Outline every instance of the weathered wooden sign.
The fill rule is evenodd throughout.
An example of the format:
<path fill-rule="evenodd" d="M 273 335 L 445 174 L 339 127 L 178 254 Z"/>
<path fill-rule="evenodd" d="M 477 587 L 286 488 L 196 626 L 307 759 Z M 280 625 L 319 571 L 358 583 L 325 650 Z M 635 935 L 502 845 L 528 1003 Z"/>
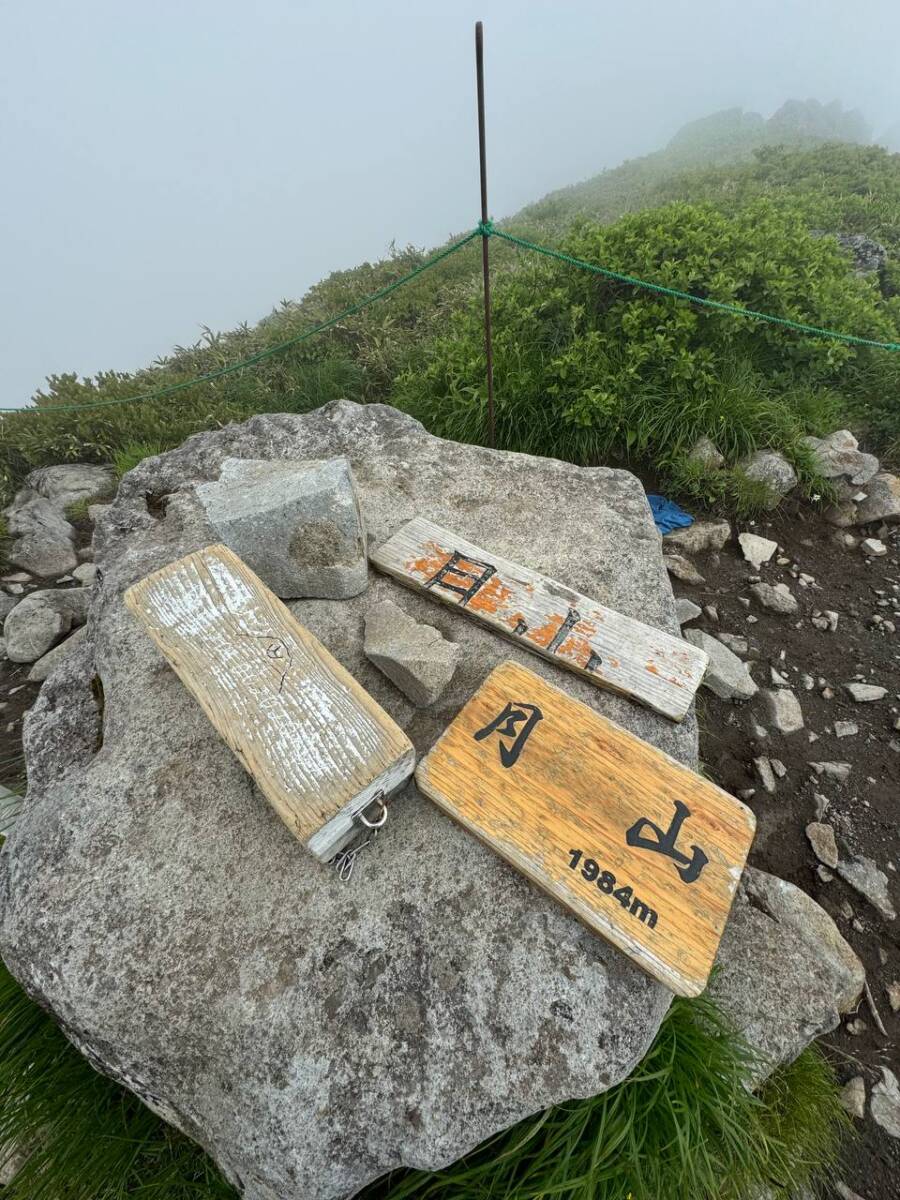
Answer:
<path fill-rule="evenodd" d="M 416 781 L 425 795 L 671 989 L 681 995 L 694 996 L 704 989 L 756 827 L 753 813 L 733 797 L 519 665 L 507 662 L 496 668 L 417 767 Z"/>
<path fill-rule="evenodd" d="M 128 589 L 124 602 L 139 619 L 220 734 L 252 776 L 285 824 L 320 860 L 327 861 L 361 830 L 356 817 L 387 796 L 413 772 L 415 751 L 407 736 L 311 633 L 296 621 L 287 608 L 233 552 L 216 544 L 170 564 Z"/>
<path fill-rule="evenodd" d="M 707 665 L 707 654 L 690 643 L 607 608 L 561 584 L 481 548 L 423 518 L 415 518 L 369 556 L 373 564 L 402 583 L 465 612 L 527 648 L 579 674 L 599 686 L 617 691 L 678 722 L 687 712 Z"/>

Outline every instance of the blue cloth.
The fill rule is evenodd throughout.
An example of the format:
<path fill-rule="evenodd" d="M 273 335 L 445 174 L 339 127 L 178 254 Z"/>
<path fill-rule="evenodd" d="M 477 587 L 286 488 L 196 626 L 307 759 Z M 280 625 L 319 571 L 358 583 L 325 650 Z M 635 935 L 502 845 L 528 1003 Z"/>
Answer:
<path fill-rule="evenodd" d="M 647 494 L 647 499 L 650 505 L 655 524 L 661 534 L 665 534 L 677 528 L 687 527 L 693 524 L 694 518 L 683 510 L 678 504 L 662 496 L 654 494 Z"/>

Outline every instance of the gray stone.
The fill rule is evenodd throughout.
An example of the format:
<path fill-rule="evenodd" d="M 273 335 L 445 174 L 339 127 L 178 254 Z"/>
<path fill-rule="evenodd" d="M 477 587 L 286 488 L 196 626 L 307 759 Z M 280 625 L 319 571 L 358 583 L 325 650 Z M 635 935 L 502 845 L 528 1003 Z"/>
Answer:
<path fill-rule="evenodd" d="M 843 1108 L 851 1115 L 860 1120 L 864 1118 L 865 1114 L 866 1092 L 865 1081 L 862 1076 L 857 1076 L 850 1079 L 844 1086 L 840 1094 L 840 1102 Z"/>
<path fill-rule="evenodd" d="M 749 650 L 749 644 L 746 637 L 725 632 L 717 632 L 716 637 L 719 640 L 737 655 L 747 654 Z"/>
<path fill-rule="evenodd" d="M 875 456 L 859 451 L 857 441 L 850 431 L 839 430 L 822 439 L 808 437 L 804 439 L 805 444 L 811 449 L 816 470 L 833 484 L 840 500 L 850 500 L 862 485 L 867 484 L 879 470 L 879 461 Z"/>
<path fill-rule="evenodd" d="M 816 761 L 809 764 L 818 776 L 824 775 L 841 781 L 845 781 L 849 778 L 851 771 L 851 764 L 845 762 L 827 761 Z"/>
<path fill-rule="evenodd" d="M 96 578 L 98 569 L 95 563 L 91 562 L 82 563 L 72 571 L 72 577 L 85 587 L 92 586 Z"/>
<path fill-rule="evenodd" d="M 884 542 L 879 539 L 873 538 L 866 538 L 861 543 L 860 549 L 867 555 L 871 557 L 881 557 L 887 555 L 887 547 Z"/>
<path fill-rule="evenodd" d="M 683 625 L 695 619 L 700 616 L 702 611 L 701 607 L 686 597 L 681 597 L 676 599 L 675 603 L 676 615 L 679 625 Z"/>
<path fill-rule="evenodd" d="M 703 435 L 694 445 L 687 455 L 688 461 L 698 463 L 712 470 L 717 470 L 724 467 L 726 460 L 709 436 Z"/>
<path fill-rule="evenodd" d="M 894 1138 L 900 1138 L 900 1086 L 896 1077 L 889 1068 L 881 1066 L 882 1079 L 873 1086 L 870 1102 L 871 1115 L 878 1125 Z"/>
<path fill-rule="evenodd" d="M 887 694 L 887 689 L 883 686 L 868 684 L 860 682 L 850 682 L 845 685 L 847 691 L 853 700 L 860 703 L 869 702 L 875 702 L 884 698 Z"/>
<path fill-rule="evenodd" d="M 89 520 L 92 524 L 96 524 L 102 517 L 112 506 L 109 504 L 104 504 L 92 504 L 87 507 L 87 515 Z"/>
<path fill-rule="evenodd" d="M 701 584 L 705 582 L 704 578 L 690 561 L 681 555 L 664 553 L 663 562 L 668 572 L 681 581 L 693 584 Z"/>
<path fill-rule="evenodd" d="M 0 622 L 4 621 L 11 611 L 20 601 L 19 597 L 0 591 Z"/>
<path fill-rule="evenodd" d="M 718 639 L 700 630 L 688 628 L 683 635 L 685 640 L 705 651 L 710 658 L 702 683 L 722 699 L 749 699 L 756 693 L 757 687 L 746 665 Z"/>
<path fill-rule="evenodd" d="M 785 583 L 778 583 L 773 585 L 763 582 L 759 582 L 751 585 L 749 590 L 764 607 L 781 614 L 790 615 L 798 612 L 798 602 Z"/>
<path fill-rule="evenodd" d="M 87 634 L 87 626 L 81 626 L 64 640 L 55 646 L 35 662 L 28 675 L 29 682 L 42 682 L 81 645 Z"/>
<path fill-rule="evenodd" d="M 827 913 L 798 887 L 763 872 L 747 867 L 742 880 L 741 894 L 749 903 L 737 905 L 723 935 L 717 959 L 720 968 L 709 989 L 713 997 L 723 1001 L 733 1021 L 757 1049 L 767 1056 L 771 1065 L 792 1061 L 810 1040 L 838 1026 L 841 1015 L 855 1006 L 865 983 L 864 967 Z"/>
<path fill-rule="evenodd" d="M 770 507 L 773 507 L 798 484 L 798 477 L 793 467 L 781 453 L 770 450 L 759 450 L 742 460 L 737 465 L 747 477 L 765 484 L 771 495 Z"/>
<path fill-rule="evenodd" d="M 761 694 L 768 719 L 780 733 L 787 735 L 803 729 L 804 721 L 801 707 L 798 699 L 794 692 L 784 688 L 769 690 L 764 690 Z"/>
<path fill-rule="evenodd" d="M 94 536 L 102 578 L 93 592 L 90 635 L 46 681 L 24 725 L 30 796 L 0 854 L 0 950 L 8 966 L 95 1063 L 204 1145 L 249 1200 L 331 1200 L 401 1165 L 438 1169 L 499 1130 L 554 1103 L 598 1093 L 624 1077 L 647 1050 L 671 995 L 418 794 L 412 782 L 392 803 L 388 827 L 360 857 L 349 885 L 307 855 L 269 806 L 122 603 L 123 590 L 150 571 L 215 539 L 192 486 L 215 477 L 225 456 L 275 460 L 351 456 L 367 526 L 378 543 L 418 513 L 668 632 L 677 631 L 672 598 L 643 490 L 629 473 L 442 442 L 393 409 L 336 402 L 306 416 L 270 414 L 191 438 L 184 446 L 133 469 Z M 677 725 L 559 669 L 453 611 L 374 574 L 365 597 L 297 602 L 291 608 L 425 751 L 494 666 L 511 657 L 691 767 L 697 767 L 694 716 Z M 797 1051 L 818 1027 L 819 991 L 800 998 L 788 940 L 741 896 L 726 932 L 725 1010 L 764 1012 L 750 1035 Z M 433 709 L 417 711 L 363 655 L 362 630 L 367 607 L 398 596 L 414 619 L 435 624 L 464 650 L 448 690 Z M 148 512 L 147 494 L 167 498 Z"/>
<path fill-rule="evenodd" d="M 306 416 L 267 415 L 205 434 L 129 473 L 94 538 L 102 579 L 93 590 L 90 637 L 48 677 L 25 724 L 30 799 L 0 855 L 0 947 L 8 965 L 96 1063 L 201 1142 L 252 1200 L 314 1200 L 352 1194 L 369 1180 L 405 1164 L 439 1168 L 502 1128 L 551 1104 L 601 1091 L 626 1075 L 647 1050 L 671 995 L 408 786 L 392 803 L 388 826 L 359 859 L 349 885 L 310 857 L 282 824 L 121 601 L 124 589 L 144 574 L 217 539 L 192 488 L 216 476 L 225 457 L 286 460 L 350 456 L 368 529 L 378 544 L 418 514 L 671 633 L 679 628 L 654 526 L 639 482 L 629 473 L 442 442 L 393 409 L 338 402 Z M 511 657 L 692 767 L 696 765 L 696 721 L 674 724 L 522 650 L 460 614 L 373 573 L 368 592 L 353 599 L 299 601 L 290 608 L 426 751 L 493 666 Z M 366 609 L 397 597 L 414 619 L 437 626 L 464 650 L 447 692 L 432 709 L 416 710 L 364 655 L 362 633 Z M 95 674 L 102 684 L 103 716 L 97 710 Z M 146 494 L 168 497 L 148 513 Z M 575 529 L 569 518 L 574 504 L 585 521 Z"/>
<path fill-rule="evenodd" d="M 828 824 L 816 821 L 808 824 L 805 832 L 814 852 L 821 863 L 836 870 L 839 860 L 839 854 L 833 828 Z"/>
<path fill-rule="evenodd" d="M 749 532 L 739 533 L 738 540 L 745 560 L 758 570 L 764 562 L 770 560 L 777 550 L 777 543 L 771 540 Z"/>
<path fill-rule="evenodd" d="M 35 469 L 26 477 L 24 489 L 47 499 L 61 511 L 76 501 L 92 501 L 107 497 L 114 491 L 116 482 L 115 472 L 109 467 L 87 464 L 66 464 Z"/>
<path fill-rule="evenodd" d="M 859 856 L 854 858 L 842 860 L 836 869 L 843 879 L 877 909 L 886 920 L 893 920 L 897 915 L 888 890 L 888 879 L 885 873 L 881 871 L 873 860 L 864 856 Z"/>
<path fill-rule="evenodd" d="M 8 657 L 14 662 L 33 662 L 42 656 L 75 625 L 83 624 L 87 615 L 89 589 L 83 588 L 43 589 L 31 592 L 13 608 L 4 621 L 3 631 Z"/>
<path fill-rule="evenodd" d="M 765 791 L 771 794 L 775 793 L 777 785 L 775 776 L 770 759 L 765 756 L 760 756 L 753 759 L 755 769 L 762 785 Z"/>
<path fill-rule="evenodd" d="M 834 731 L 835 735 L 838 739 L 857 735 L 859 731 L 859 727 L 855 722 L 842 720 L 836 720 L 834 723 Z"/>
<path fill-rule="evenodd" d="M 896 980 L 888 984 L 885 989 L 888 996 L 888 1001 L 893 1012 L 900 1012 L 900 980 Z"/>
<path fill-rule="evenodd" d="M 667 553 L 670 547 L 674 547 L 688 554 L 703 553 L 709 551 L 720 551 L 731 537 L 731 526 L 727 520 L 717 520 L 715 521 L 695 521 L 691 526 L 675 530 L 665 535 L 663 542 L 663 550 Z"/>
<path fill-rule="evenodd" d="M 20 492 L 12 506 L 6 510 L 7 528 L 13 540 L 7 552 L 8 560 L 35 575 L 48 578 L 65 574 L 77 566 L 78 561 L 74 546 L 74 529 L 62 514 L 48 499 L 38 496 L 19 502 Z"/>
<path fill-rule="evenodd" d="M 834 235 L 840 246 L 850 253 L 853 269 L 856 274 L 862 276 L 880 271 L 887 264 L 888 252 L 884 245 L 864 234 L 840 232 Z"/>
<path fill-rule="evenodd" d="M 364 649 L 367 657 L 418 707 L 428 707 L 437 701 L 450 683 L 459 658 L 461 647 L 444 639 L 440 631 L 432 625 L 417 622 L 390 600 L 383 600 L 366 612 Z"/>
<path fill-rule="evenodd" d="M 883 521 L 890 524 L 900 522 L 900 478 L 890 473 L 883 472 L 876 475 L 866 486 L 867 498 L 855 506 L 855 524 L 861 525 L 876 521 Z"/>
<path fill-rule="evenodd" d="M 222 463 L 218 481 L 197 485 L 196 495 L 218 537 L 251 567 L 279 597 L 349 599 L 365 589 L 368 578 L 366 535 L 352 471 L 348 459 L 342 456 L 323 460 L 273 462 L 229 457 Z"/>

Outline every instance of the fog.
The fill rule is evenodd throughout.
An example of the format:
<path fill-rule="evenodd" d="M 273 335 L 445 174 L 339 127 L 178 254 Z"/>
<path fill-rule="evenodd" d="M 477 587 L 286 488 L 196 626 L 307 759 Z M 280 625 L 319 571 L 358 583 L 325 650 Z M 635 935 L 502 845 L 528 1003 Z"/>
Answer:
<path fill-rule="evenodd" d="M 877 135 L 900 119 L 900 76 L 895 61 L 900 15 L 896 0 L 640 0 L 617 4 L 515 0 L 352 2 L 348 0 L 155 0 L 154 4 L 103 0 L 0 0 L 2 303 L 0 331 L 0 405 L 22 405 L 51 372 L 136 368 L 200 335 L 202 324 L 219 329 L 257 320 L 282 298 L 297 298 L 323 274 L 384 255 L 391 241 L 430 246 L 478 221 L 478 194 L 473 52 L 473 21 L 485 20 L 490 209 L 498 218 L 560 186 L 661 146 L 686 121 L 735 104 L 768 116 L 788 98 L 831 100 L 862 109 Z"/>

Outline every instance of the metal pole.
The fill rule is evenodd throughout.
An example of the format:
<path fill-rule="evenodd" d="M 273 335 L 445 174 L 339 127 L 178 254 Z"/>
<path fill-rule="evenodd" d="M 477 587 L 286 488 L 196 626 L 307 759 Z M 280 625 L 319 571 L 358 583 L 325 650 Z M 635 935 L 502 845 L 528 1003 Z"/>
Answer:
<path fill-rule="evenodd" d="M 483 232 L 482 244 L 485 343 L 488 413 L 488 441 L 492 448 L 496 446 L 493 377 L 493 362 L 489 254 L 489 235 Z M 484 94 L 483 39 L 483 24 L 479 20 L 475 26 L 476 67 L 481 205 L 481 221 L 484 226 L 488 220 Z"/>

